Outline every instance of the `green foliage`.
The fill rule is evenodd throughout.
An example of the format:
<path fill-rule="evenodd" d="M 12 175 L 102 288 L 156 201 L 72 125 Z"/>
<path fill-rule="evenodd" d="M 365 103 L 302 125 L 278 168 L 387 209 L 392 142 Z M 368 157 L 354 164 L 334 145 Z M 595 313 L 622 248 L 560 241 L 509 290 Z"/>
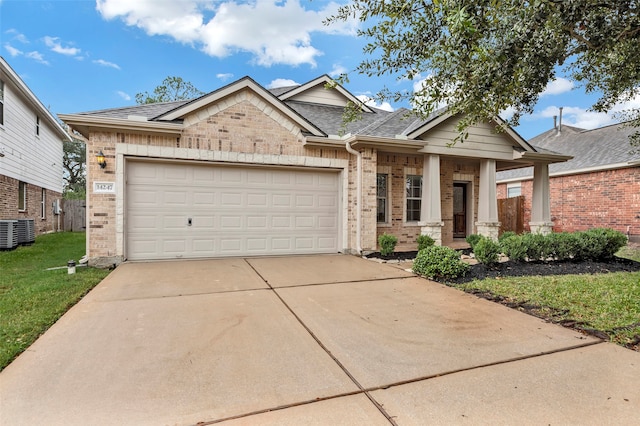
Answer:
<path fill-rule="evenodd" d="M 440 278 L 449 279 L 456 278 L 460 276 L 464 276 L 469 269 L 469 265 L 461 261 L 460 256 L 458 252 L 448 247 L 434 245 L 425 249 L 420 250 L 414 262 L 413 267 L 414 272 L 429 278 Z"/>
<path fill-rule="evenodd" d="M 579 244 L 579 251 L 575 256 L 580 260 L 604 260 L 612 258 L 619 249 L 626 245 L 627 241 L 626 236 L 622 233 L 611 229 L 599 228 L 595 228 L 578 234 Z"/>
<path fill-rule="evenodd" d="M 522 262 L 526 260 L 527 254 L 527 248 L 525 245 L 524 237 L 521 235 L 514 235 L 503 239 L 500 243 L 501 251 L 511 260 L 517 262 Z"/>
<path fill-rule="evenodd" d="M 490 266 L 497 264 L 499 260 L 499 256 L 501 252 L 501 248 L 499 244 L 490 238 L 486 237 L 482 237 L 475 245 L 473 251 L 475 256 L 478 261 L 485 265 Z"/>
<path fill-rule="evenodd" d="M 502 242 L 505 239 L 509 237 L 517 235 L 515 232 L 511 231 L 505 231 L 507 232 L 503 232 L 498 238 L 498 242 Z"/>
<path fill-rule="evenodd" d="M 137 93 L 135 96 L 137 104 L 148 104 L 192 99 L 203 95 L 205 93 L 194 87 L 192 83 L 184 81 L 181 77 L 169 76 L 162 82 L 163 83 L 154 89 L 153 94 L 146 92 Z"/>
<path fill-rule="evenodd" d="M 71 199 L 84 199 L 86 196 L 86 147 L 84 143 L 74 138 L 72 141 L 63 140 L 63 174 L 64 186 L 63 190 L 64 198 Z"/>
<path fill-rule="evenodd" d="M 85 253 L 85 233 L 75 233 L 65 232 L 37 236 L 34 244 L 30 246 L 23 246 L 11 251 L 0 251 L 0 371 L 30 345 L 76 302 L 107 275 L 110 271 L 99 269 L 82 267 L 77 269 L 77 274 L 68 275 L 66 268 L 49 271 L 45 268 L 65 266 L 70 259 L 79 260 Z"/>
<path fill-rule="evenodd" d="M 464 139 L 469 125 L 493 119 L 508 107 L 514 111 L 510 124 L 517 125 L 521 115 L 531 113 L 548 83 L 556 79 L 560 70 L 569 79 L 584 87 L 588 93 L 598 93 L 600 97 L 591 108 L 597 112 L 616 111 L 615 106 L 632 99 L 640 93 L 640 58 L 637 3 L 625 1 L 598 2 L 591 0 L 541 0 L 525 2 L 518 0 L 460 0 L 454 1 L 352 0 L 326 20 L 326 24 L 360 21 L 358 36 L 369 41 L 364 48 L 365 57 L 355 71 L 368 76 L 394 75 L 399 80 L 423 80 L 416 91 L 405 91 L 386 88 L 373 97 L 377 102 L 406 100 L 425 118 L 444 104 L 451 115 L 464 114 L 458 123 L 459 139 Z M 640 108 L 632 107 L 619 115 L 636 127 L 640 127 Z M 640 144 L 640 131 L 630 139 Z"/>
<path fill-rule="evenodd" d="M 549 241 L 545 235 L 537 233 L 528 233 L 523 235 L 523 242 L 526 248 L 526 255 L 529 261 L 542 261 L 547 259 L 551 254 L 551 249 L 549 245 Z"/>
<path fill-rule="evenodd" d="M 384 233 L 378 237 L 378 243 L 380 247 L 380 251 L 381 255 L 386 256 L 393 254 L 396 245 L 398 240 L 395 236 L 388 234 Z"/>
<path fill-rule="evenodd" d="M 562 261 L 606 260 L 612 258 L 627 242 L 626 236 L 621 232 L 605 228 L 597 228 L 586 231 L 570 233 L 564 232 L 545 235 L 539 234 L 527 234 L 505 237 L 500 244 L 503 252 L 513 261 L 538 261 L 551 259 Z"/>
<path fill-rule="evenodd" d="M 640 316 L 640 272 L 620 273 L 570 275 L 556 276 L 504 277 L 497 279 L 478 280 L 456 286 L 466 291 L 479 290 L 502 296 L 511 302 L 539 306 L 536 315 L 556 321 L 572 320 L 582 324 L 587 328 L 592 328 L 607 333 L 613 342 L 625 345 L 632 344 L 640 333 L 640 325 L 637 320 Z"/>
<path fill-rule="evenodd" d="M 435 244 L 435 240 L 434 239 L 427 235 L 419 235 L 417 238 L 418 249 L 419 251 L 426 248 L 434 245 Z"/>
<path fill-rule="evenodd" d="M 470 245 L 472 250 L 474 250 L 474 248 L 478 241 L 480 241 L 481 237 L 480 235 L 476 234 L 471 234 L 465 238 L 466 242 Z"/>
<path fill-rule="evenodd" d="M 578 234 L 565 232 L 558 233 L 552 233 L 546 236 L 551 252 L 550 257 L 560 261 L 565 261 L 573 259 L 574 257 L 579 251 L 580 244 L 579 243 Z"/>

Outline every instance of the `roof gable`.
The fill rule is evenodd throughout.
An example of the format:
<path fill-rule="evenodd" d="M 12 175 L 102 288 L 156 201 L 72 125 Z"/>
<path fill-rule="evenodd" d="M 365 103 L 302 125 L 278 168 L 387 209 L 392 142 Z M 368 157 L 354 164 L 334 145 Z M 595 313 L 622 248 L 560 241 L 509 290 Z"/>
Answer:
<path fill-rule="evenodd" d="M 69 135 L 62 127 L 53 115 L 42 103 L 18 75 L 9 65 L 1 55 L 0 57 L 0 75 L 6 75 L 6 77 L 11 83 L 25 98 L 31 105 L 34 111 L 38 113 L 40 117 L 46 121 L 62 139 L 71 140 Z"/>
<path fill-rule="evenodd" d="M 302 85 L 293 88 L 279 95 L 278 98 L 283 101 L 294 101 L 325 105 L 344 107 L 350 102 L 361 107 L 362 111 L 371 113 L 376 111 L 366 105 L 356 97 L 337 83 L 327 75 L 325 74 Z"/>
<path fill-rule="evenodd" d="M 237 81 L 177 107 L 158 116 L 153 118 L 153 121 L 172 121 L 182 119 L 199 111 L 207 109 L 215 105 L 220 105 L 225 106 L 247 98 L 241 93 L 247 90 L 253 93 L 273 111 L 274 110 L 283 115 L 298 125 L 302 130 L 306 131 L 315 136 L 326 136 L 325 133 L 305 118 L 289 107 L 249 77 L 245 77 Z"/>

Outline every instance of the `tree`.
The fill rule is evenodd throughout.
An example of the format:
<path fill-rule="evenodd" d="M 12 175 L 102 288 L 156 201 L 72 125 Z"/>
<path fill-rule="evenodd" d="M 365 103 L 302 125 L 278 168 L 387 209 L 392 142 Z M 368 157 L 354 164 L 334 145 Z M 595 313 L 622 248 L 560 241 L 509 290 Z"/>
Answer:
<path fill-rule="evenodd" d="M 165 78 L 161 85 L 157 86 L 154 90 L 152 95 L 147 92 L 141 93 L 137 93 L 135 97 L 137 104 L 147 104 L 192 99 L 202 95 L 205 93 L 195 88 L 190 82 L 186 82 L 180 77 L 170 76 Z"/>
<path fill-rule="evenodd" d="M 603 93 L 591 109 L 600 112 L 616 112 L 615 106 L 640 95 L 640 4 L 636 1 L 582 0 L 353 0 L 325 22 L 329 24 L 355 18 L 365 25 L 357 34 L 370 40 L 363 50 L 368 56 L 355 70 L 369 76 L 396 75 L 398 79 L 413 79 L 419 76 L 427 76 L 422 89 L 412 93 L 383 89 L 376 97 L 376 101 L 409 99 L 418 113 L 427 116 L 444 104 L 452 114 L 465 113 L 458 126 L 462 140 L 467 126 L 492 118 L 509 108 L 515 111 L 508 124 L 517 125 L 522 114 L 531 113 L 547 83 L 555 79 L 558 72 L 563 71 L 588 91 Z M 640 128 L 640 109 L 632 108 L 618 113 L 620 118 L 630 120 L 630 125 Z M 636 132 L 631 141 L 640 147 L 640 132 Z"/>
<path fill-rule="evenodd" d="M 63 176 L 64 182 L 64 198 L 71 199 L 82 199 L 86 197 L 86 148 L 84 143 L 74 138 L 73 141 L 64 140 L 63 145 L 63 164 L 64 172 Z"/>

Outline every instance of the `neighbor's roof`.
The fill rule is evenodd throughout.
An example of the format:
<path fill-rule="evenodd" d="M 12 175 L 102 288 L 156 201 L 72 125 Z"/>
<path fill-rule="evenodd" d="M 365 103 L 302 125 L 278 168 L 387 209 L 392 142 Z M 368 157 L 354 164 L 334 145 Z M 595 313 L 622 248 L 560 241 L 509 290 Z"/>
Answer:
<path fill-rule="evenodd" d="M 640 152 L 629 154 L 632 149 L 629 142 L 629 136 L 639 130 L 620 123 L 608 126 L 591 130 L 587 130 L 569 126 L 563 125 L 559 134 L 556 129 L 549 130 L 531 139 L 530 143 L 536 146 L 539 151 L 545 150 L 570 155 L 575 157 L 567 162 L 551 164 L 548 169 L 551 175 L 573 174 L 582 172 L 624 167 L 640 162 Z M 533 177 L 533 167 L 498 172 L 497 181 L 528 179 Z"/>
<path fill-rule="evenodd" d="M 52 113 L 48 110 L 19 76 L 11 67 L 1 55 L 0 58 L 0 71 L 12 84 L 25 98 L 29 103 L 33 109 L 39 113 L 40 117 L 44 119 L 53 129 L 57 133 L 59 137 L 65 140 L 71 141 L 71 137 L 63 128 Z"/>

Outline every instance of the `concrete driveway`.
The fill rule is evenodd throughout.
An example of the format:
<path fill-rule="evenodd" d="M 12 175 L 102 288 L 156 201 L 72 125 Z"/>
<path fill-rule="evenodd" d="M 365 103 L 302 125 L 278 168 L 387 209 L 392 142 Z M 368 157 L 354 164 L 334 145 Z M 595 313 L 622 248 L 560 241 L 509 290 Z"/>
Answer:
<path fill-rule="evenodd" d="M 640 354 L 575 332 L 415 276 L 399 269 L 349 256 L 315 256 L 122 264 L 0 375 L 0 424 L 5 425 L 187 425 L 220 423 L 226 425 L 283 424 L 376 425 L 475 424 L 637 424 L 640 401 Z"/>

